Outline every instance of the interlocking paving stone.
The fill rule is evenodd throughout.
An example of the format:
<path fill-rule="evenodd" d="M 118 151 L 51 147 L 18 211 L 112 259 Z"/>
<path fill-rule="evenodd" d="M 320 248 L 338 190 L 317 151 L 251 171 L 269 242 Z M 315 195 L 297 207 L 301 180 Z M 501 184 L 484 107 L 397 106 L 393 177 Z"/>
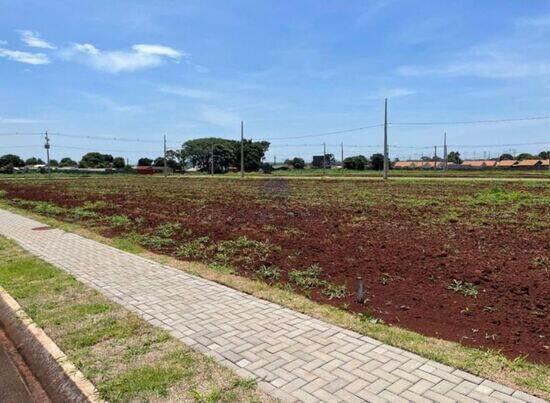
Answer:
<path fill-rule="evenodd" d="M 44 224 L 0 209 L 0 234 L 16 241 L 25 249 L 73 275 L 80 281 L 98 290 L 114 301 L 135 312 L 147 321 L 170 331 L 175 337 L 236 371 L 239 375 L 256 377 L 262 390 L 284 401 L 325 402 L 446 401 L 477 401 L 544 402 L 544 400 L 421 357 L 370 338 L 209 281 L 59 229 L 36 231 L 31 230 Z"/>

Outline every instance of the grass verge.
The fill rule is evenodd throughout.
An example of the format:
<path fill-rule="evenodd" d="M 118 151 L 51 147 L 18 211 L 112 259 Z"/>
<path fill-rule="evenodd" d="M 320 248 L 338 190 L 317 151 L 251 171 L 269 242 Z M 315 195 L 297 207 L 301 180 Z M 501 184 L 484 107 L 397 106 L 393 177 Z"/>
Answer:
<path fill-rule="evenodd" d="M 211 359 L 191 349 L 170 336 L 166 331 L 153 327 L 136 315 L 113 303 L 96 291 L 80 283 L 66 273 L 31 255 L 6 238 L 0 237 L 0 285 L 15 298 L 27 313 L 53 340 L 64 351 L 68 357 L 97 388 L 101 398 L 111 402 L 138 401 L 160 401 L 237 402 L 246 401 L 253 402 L 274 400 L 257 390 L 255 382 L 240 378 L 230 370 L 221 366 Z"/>
<path fill-rule="evenodd" d="M 457 343 L 429 337 L 407 330 L 373 321 L 361 316 L 327 305 L 323 305 L 312 301 L 287 289 L 278 288 L 261 281 L 256 281 L 238 276 L 200 263 L 181 261 L 168 256 L 155 254 L 144 250 L 131 239 L 125 238 L 106 238 L 76 224 L 62 222 L 53 218 L 41 216 L 29 211 L 13 207 L 0 200 L 0 207 L 5 209 L 78 234 L 161 263 L 216 282 L 317 318 L 374 338 L 380 341 L 406 350 L 435 361 L 452 366 L 523 391 L 537 395 L 550 400 L 550 367 L 544 365 L 531 363 L 522 358 L 511 361 L 497 351 L 487 351 L 463 346 Z"/>

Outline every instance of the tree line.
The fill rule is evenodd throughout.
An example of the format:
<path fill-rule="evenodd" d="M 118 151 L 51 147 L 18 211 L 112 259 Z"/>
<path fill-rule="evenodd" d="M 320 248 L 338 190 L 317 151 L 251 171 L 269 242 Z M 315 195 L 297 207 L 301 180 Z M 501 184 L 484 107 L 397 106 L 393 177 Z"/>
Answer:
<path fill-rule="evenodd" d="M 192 167 L 204 172 L 224 173 L 233 170 L 240 170 L 241 162 L 241 141 L 213 137 L 190 140 L 184 143 L 180 150 L 168 150 L 166 154 L 166 164 L 170 169 L 183 171 Z M 130 169 L 123 157 L 95 152 L 89 152 L 82 156 L 81 160 L 77 162 L 68 157 L 58 160 L 50 159 L 50 167 L 75 168 L 110 168 L 118 170 Z M 261 170 L 265 172 L 271 172 L 274 167 L 270 164 L 263 161 L 271 143 L 264 141 L 254 141 L 245 139 L 243 143 L 244 153 L 244 169 L 248 172 L 255 172 Z M 383 168 L 384 156 L 378 152 L 368 158 L 363 155 L 350 156 L 344 159 L 342 163 L 344 169 L 359 170 L 372 169 L 379 170 Z M 32 157 L 25 160 L 15 154 L 7 154 L 0 157 L 0 173 L 12 173 L 14 169 L 27 166 L 46 165 L 41 158 Z M 509 153 L 504 153 L 494 160 L 548 159 L 550 152 L 544 151 L 537 154 L 521 153 L 515 156 Z M 313 156 L 310 166 L 314 168 L 332 167 L 336 162 L 333 154 Z M 138 166 L 150 166 L 163 167 L 165 163 L 163 156 L 155 159 L 144 157 L 138 160 Z M 297 169 L 303 169 L 307 166 L 305 160 L 299 157 L 295 157 L 284 161 L 284 165 Z M 463 161 L 458 151 L 450 151 L 447 156 L 447 161 L 459 164 Z M 434 156 L 430 157 L 426 156 L 420 160 L 433 161 L 443 161 L 442 157 Z"/>

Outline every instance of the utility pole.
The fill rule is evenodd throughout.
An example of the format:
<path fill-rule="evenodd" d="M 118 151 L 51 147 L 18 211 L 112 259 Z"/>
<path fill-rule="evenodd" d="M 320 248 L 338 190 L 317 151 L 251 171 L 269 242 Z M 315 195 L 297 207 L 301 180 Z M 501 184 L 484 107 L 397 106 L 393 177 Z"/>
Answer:
<path fill-rule="evenodd" d="M 341 142 L 341 159 L 342 169 L 344 166 L 344 153 L 343 142 Z"/>
<path fill-rule="evenodd" d="M 211 162 L 210 160 L 211 166 L 211 175 L 214 175 L 214 144 L 212 144 L 211 147 Z"/>
<path fill-rule="evenodd" d="M 49 139 L 48 134 L 48 133 L 46 130 L 45 135 L 45 144 L 44 146 L 46 150 L 47 156 L 47 168 L 48 176 L 51 176 L 50 156 L 50 151 L 49 153 L 50 147 Z"/>
<path fill-rule="evenodd" d="M 244 178 L 244 125 L 242 120 L 241 123 L 241 177 Z"/>
<path fill-rule="evenodd" d="M 437 146 L 434 146 L 434 169 L 438 168 L 437 167 Z"/>
<path fill-rule="evenodd" d="M 327 174 L 326 173 L 326 143 L 323 143 L 323 175 Z"/>
<path fill-rule="evenodd" d="M 386 180 L 388 179 L 388 171 L 389 167 L 388 154 L 387 130 L 387 98 L 385 98 L 384 115 L 384 153 L 383 174 L 383 179 Z"/>
<path fill-rule="evenodd" d="M 163 138 L 164 140 L 164 177 L 167 177 L 168 173 L 167 156 L 166 138 L 166 136 L 165 134 Z"/>
<path fill-rule="evenodd" d="M 444 162 L 443 167 L 445 171 L 447 170 L 448 158 L 447 141 L 446 131 L 444 134 Z"/>

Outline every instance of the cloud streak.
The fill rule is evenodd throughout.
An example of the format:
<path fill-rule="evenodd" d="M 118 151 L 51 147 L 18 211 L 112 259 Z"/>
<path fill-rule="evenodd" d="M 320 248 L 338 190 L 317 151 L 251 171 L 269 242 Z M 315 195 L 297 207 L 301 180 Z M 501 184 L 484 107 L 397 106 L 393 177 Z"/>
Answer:
<path fill-rule="evenodd" d="M 175 95 L 188 98 L 200 100 L 208 100 L 218 97 L 215 93 L 210 91 L 180 86 L 162 86 L 157 89 L 161 92 L 168 94 Z"/>
<path fill-rule="evenodd" d="M 34 31 L 28 30 L 19 30 L 20 36 L 21 34 L 21 39 L 27 46 L 36 48 L 49 49 L 51 50 L 56 49 L 56 46 L 41 38 L 39 33 Z"/>
<path fill-rule="evenodd" d="M 35 53 L 13 50 L 7 49 L 0 46 L 0 56 L 9 60 L 32 65 L 40 65 L 49 64 L 50 60 L 46 54 L 40 53 Z"/>
<path fill-rule="evenodd" d="M 90 43 L 82 44 L 77 43 L 70 48 L 63 51 L 62 56 L 67 60 L 79 62 L 99 71 L 111 73 L 132 72 L 151 68 L 159 66 L 169 60 L 176 62 L 188 55 L 176 49 L 162 45 L 148 44 L 141 44 L 133 45 L 131 50 L 124 50 L 104 51 L 99 49 Z"/>

